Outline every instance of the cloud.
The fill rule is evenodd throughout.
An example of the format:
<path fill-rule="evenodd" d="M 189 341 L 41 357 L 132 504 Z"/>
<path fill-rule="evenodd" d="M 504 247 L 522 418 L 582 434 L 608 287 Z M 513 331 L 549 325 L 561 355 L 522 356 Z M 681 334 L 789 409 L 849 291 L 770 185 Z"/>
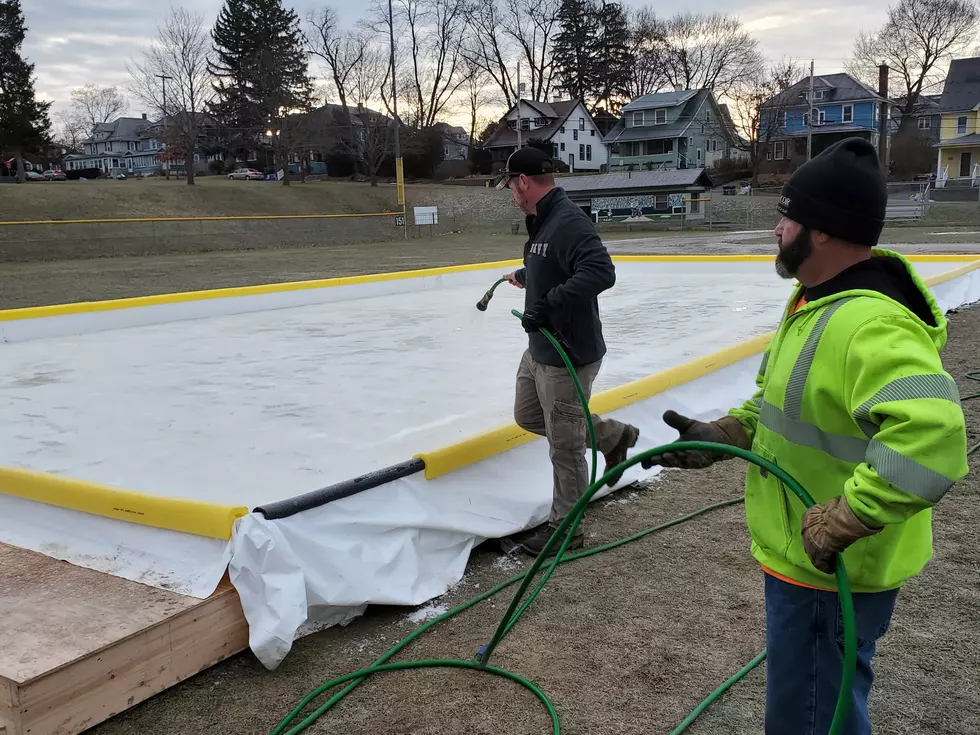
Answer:
<path fill-rule="evenodd" d="M 37 92 L 45 99 L 55 101 L 54 112 L 69 106 L 71 89 L 90 83 L 102 86 L 118 85 L 124 92 L 131 81 L 125 66 L 149 44 L 169 11 L 170 4 L 140 0 L 27 0 L 24 9 L 29 30 L 24 50 L 35 66 Z M 815 57 L 818 74 L 841 70 L 852 49 L 854 37 L 859 30 L 876 28 L 884 21 L 885 5 L 884 0 L 827 0 L 817 8 L 796 7 L 789 11 L 784 0 L 689 0 L 684 9 L 693 12 L 722 12 L 740 16 L 748 30 L 758 38 L 763 52 L 772 57 L 789 56 L 805 63 Z M 331 3 L 327 0 L 295 0 L 295 9 L 300 18 L 325 3 L 335 5 L 343 21 L 351 25 L 371 12 L 372 0 L 353 0 L 343 3 Z M 215 19 L 223 0 L 173 0 L 175 6 L 203 13 L 209 24 Z M 643 5 L 647 0 L 625 0 L 628 5 Z M 669 14 L 672 10 L 661 8 L 660 14 Z"/>

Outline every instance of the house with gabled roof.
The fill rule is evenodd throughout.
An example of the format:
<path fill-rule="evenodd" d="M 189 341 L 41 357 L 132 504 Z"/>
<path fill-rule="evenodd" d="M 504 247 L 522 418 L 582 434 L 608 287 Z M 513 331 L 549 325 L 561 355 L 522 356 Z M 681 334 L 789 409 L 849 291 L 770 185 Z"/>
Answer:
<path fill-rule="evenodd" d="M 726 108 L 720 105 L 711 90 L 680 90 L 644 95 L 633 100 L 623 107 L 621 120 L 603 139 L 610 148 L 610 170 L 674 170 L 710 168 L 726 157 L 737 157 L 737 138 Z"/>
<path fill-rule="evenodd" d="M 947 180 L 973 184 L 980 181 L 980 114 L 980 57 L 953 59 L 950 65 L 937 111 L 940 116 L 939 141 L 934 145 L 937 149 L 937 186 L 944 186 Z"/>
<path fill-rule="evenodd" d="M 554 157 L 567 164 L 571 172 L 586 171 L 601 171 L 608 161 L 607 149 L 600 130 L 591 114 L 581 100 L 556 101 L 549 103 L 522 99 L 509 110 L 499 123 L 497 129 L 484 146 L 490 153 L 493 171 L 503 168 L 510 154 L 517 150 L 519 140 L 523 148 L 533 138 L 552 143 Z"/>
<path fill-rule="evenodd" d="M 813 77 L 813 121 L 810 120 L 810 76 L 805 77 L 763 105 L 763 120 L 761 129 L 777 131 L 765 146 L 765 158 L 760 167 L 761 172 L 769 174 L 790 174 L 807 160 L 807 138 L 812 134 L 811 156 L 815 156 L 833 144 L 849 137 L 862 137 L 878 148 L 880 108 L 884 100 L 871 88 L 845 72 L 817 76 Z M 768 115 L 779 116 L 775 124 L 770 123 Z"/>

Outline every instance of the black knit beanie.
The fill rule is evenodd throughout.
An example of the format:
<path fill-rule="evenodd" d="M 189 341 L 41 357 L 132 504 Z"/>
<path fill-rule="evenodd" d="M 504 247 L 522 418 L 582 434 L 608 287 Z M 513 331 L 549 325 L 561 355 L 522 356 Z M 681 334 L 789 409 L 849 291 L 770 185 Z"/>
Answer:
<path fill-rule="evenodd" d="M 777 208 L 781 214 L 804 226 L 851 243 L 874 247 L 877 243 L 883 227 L 887 203 L 886 179 L 879 164 L 876 150 L 866 139 L 851 137 L 832 145 L 798 169 L 784 186 Z"/>

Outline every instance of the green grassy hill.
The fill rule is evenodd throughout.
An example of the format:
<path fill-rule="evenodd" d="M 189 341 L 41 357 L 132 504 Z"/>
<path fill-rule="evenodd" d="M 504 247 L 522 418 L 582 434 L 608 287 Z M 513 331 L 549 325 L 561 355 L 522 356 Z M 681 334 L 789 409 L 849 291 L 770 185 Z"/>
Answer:
<path fill-rule="evenodd" d="M 0 185 L 0 221 L 263 215 L 285 215 L 382 212 L 397 210 L 394 185 L 372 186 L 347 182 L 313 182 L 285 187 L 277 182 L 228 181 L 225 177 L 200 177 L 194 187 L 187 186 L 184 180 L 152 178 L 121 181 L 101 180 L 94 181 L 40 182 Z M 408 206 L 438 206 L 442 216 L 464 220 L 509 219 L 517 214 L 508 193 L 477 187 L 420 185 L 407 187 Z"/>

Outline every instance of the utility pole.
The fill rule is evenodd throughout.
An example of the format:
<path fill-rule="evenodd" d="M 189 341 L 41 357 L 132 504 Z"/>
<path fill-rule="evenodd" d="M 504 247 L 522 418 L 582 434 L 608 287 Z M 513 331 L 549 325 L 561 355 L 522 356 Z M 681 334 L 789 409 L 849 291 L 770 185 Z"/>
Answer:
<path fill-rule="evenodd" d="M 399 130 L 399 122 L 397 108 L 397 93 L 396 80 L 395 51 L 393 27 L 393 11 L 392 0 L 388 0 L 389 19 L 390 61 L 392 96 L 392 110 L 394 118 L 394 150 L 396 162 L 401 158 Z"/>
<path fill-rule="evenodd" d="M 814 112 L 813 100 L 814 96 L 814 61 L 811 59 L 809 84 L 808 103 L 808 123 L 807 152 L 807 161 L 811 160 L 812 156 L 812 143 L 814 120 L 813 116 Z"/>
<path fill-rule="evenodd" d="M 516 126 L 517 136 L 517 149 L 520 150 L 521 146 L 521 110 L 522 94 L 520 78 L 520 61 L 517 62 L 517 88 L 518 92 L 517 99 L 517 122 Z"/>
<path fill-rule="evenodd" d="M 162 80 L 162 108 L 164 128 L 164 145 L 166 145 L 168 128 L 167 97 L 166 92 L 166 81 L 174 78 L 163 73 L 155 75 Z M 169 180 L 169 161 L 165 161 L 164 166 L 167 180 Z M 166 155 L 169 159 L 169 154 Z"/>
<path fill-rule="evenodd" d="M 879 95 L 882 99 L 879 105 L 879 138 L 878 147 L 879 161 L 883 171 L 888 172 L 888 147 L 887 143 L 888 137 L 888 111 L 889 107 L 888 98 L 889 68 L 887 64 L 883 63 L 879 65 Z"/>
<path fill-rule="evenodd" d="M 402 223 L 404 238 L 408 240 L 407 227 L 407 209 L 404 182 L 404 171 L 400 148 L 400 123 L 397 110 L 397 94 L 395 56 L 393 7 L 392 0 L 388 0 L 389 20 L 390 66 L 392 95 L 393 131 L 393 136 L 396 176 L 396 202 L 402 206 Z"/>

